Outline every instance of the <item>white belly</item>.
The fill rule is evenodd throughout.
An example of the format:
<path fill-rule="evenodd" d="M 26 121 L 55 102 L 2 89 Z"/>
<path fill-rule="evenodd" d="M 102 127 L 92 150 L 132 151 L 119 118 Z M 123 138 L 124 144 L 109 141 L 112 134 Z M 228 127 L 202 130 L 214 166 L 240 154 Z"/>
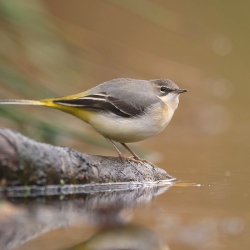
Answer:
<path fill-rule="evenodd" d="M 163 109 L 159 107 L 155 108 L 153 113 L 151 109 L 143 116 L 131 118 L 125 118 L 109 113 L 111 114 L 98 113 L 94 116 L 89 118 L 89 123 L 98 133 L 115 141 L 123 143 L 137 142 L 138 141 L 144 140 L 162 131 L 167 125 L 170 121 L 173 115 L 174 111 L 170 109 L 167 106 Z"/>

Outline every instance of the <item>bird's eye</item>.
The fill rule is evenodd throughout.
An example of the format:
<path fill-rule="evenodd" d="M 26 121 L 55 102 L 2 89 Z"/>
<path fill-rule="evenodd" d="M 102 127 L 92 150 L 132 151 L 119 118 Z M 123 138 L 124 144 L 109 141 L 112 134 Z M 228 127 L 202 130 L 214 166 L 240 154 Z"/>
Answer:
<path fill-rule="evenodd" d="M 171 92 L 173 91 L 171 89 L 166 87 L 167 86 L 161 86 L 160 91 L 162 92 L 160 93 L 167 94 Z"/>
<path fill-rule="evenodd" d="M 163 86 L 160 88 L 161 92 L 164 92 L 168 89 L 164 86 Z"/>

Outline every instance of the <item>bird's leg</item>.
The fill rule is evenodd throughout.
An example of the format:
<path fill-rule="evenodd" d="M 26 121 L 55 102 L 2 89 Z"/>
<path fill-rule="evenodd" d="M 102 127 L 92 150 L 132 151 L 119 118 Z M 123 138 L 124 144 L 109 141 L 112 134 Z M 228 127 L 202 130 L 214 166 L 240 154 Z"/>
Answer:
<path fill-rule="evenodd" d="M 138 162 L 143 162 L 148 164 L 152 166 L 156 166 L 154 164 L 144 159 L 142 159 L 133 152 L 125 143 L 121 143 L 121 145 L 127 149 L 133 156 L 133 161 Z M 131 161 L 131 158 L 130 159 Z"/>
<path fill-rule="evenodd" d="M 122 153 L 116 146 L 112 140 L 106 137 L 105 138 L 113 147 L 117 152 L 118 154 L 120 159 L 125 159 L 139 163 L 137 162 L 144 162 L 149 164 L 151 165 L 155 165 L 151 163 L 146 160 L 139 158 L 140 157 L 136 155 L 125 143 L 121 143 L 121 145 L 127 149 L 133 156 L 133 158 L 129 158 L 124 156 Z"/>
<path fill-rule="evenodd" d="M 125 143 L 121 143 L 121 145 L 129 151 L 133 156 L 135 160 L 140 161 L 142 160 L 128 147 Z"/>
<path fill-rule="evenodd" d="M 122 153 L 116 146 L 112 140 L 106 137 L 105 138 L 113 147 L 117 152 L 120 158 L 125 159 L 126 158 Z"/>

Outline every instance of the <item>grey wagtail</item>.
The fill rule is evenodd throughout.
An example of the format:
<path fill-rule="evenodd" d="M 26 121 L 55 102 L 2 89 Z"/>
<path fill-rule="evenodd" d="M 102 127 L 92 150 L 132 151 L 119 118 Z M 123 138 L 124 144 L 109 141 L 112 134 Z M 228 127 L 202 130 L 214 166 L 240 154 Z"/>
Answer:
<path fill-rule="evenodd" d="M 73 115 L 79 118 L 92 126 L 96 131 L 107 139 L 118 153 L 119 157 L 125 158 L 113 141 L 119 142 L 123 146 L 132 154 L 135 160 L 141 160 L 125 143 L 137 142 L 148 138 L 161 132 L 168 124 L 178 106 L 180 94 L 188 91 L 184 89 L 180 89 L 173 81 L 167 79 L 143 80 L 130 79 L 126 78 L 121 78 L 108 81 L 86 91 L 81 93 L 64 97 L 38 100 L 0 100 L 0 104 L 10 104 L 39 105 L 46 106 L 64 111 Z"/>

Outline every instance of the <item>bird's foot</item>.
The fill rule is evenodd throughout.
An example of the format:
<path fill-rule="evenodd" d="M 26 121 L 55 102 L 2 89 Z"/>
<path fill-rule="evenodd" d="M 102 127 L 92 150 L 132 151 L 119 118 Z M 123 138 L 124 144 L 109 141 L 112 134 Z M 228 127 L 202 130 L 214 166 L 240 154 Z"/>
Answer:
<path fill-rule="evenodd" d="M 130 161 L 137 163 L 145 163 L 155 167 L 156 165 L 144 159 L 138 158 L 140 157 L 133 157 L 135 156 L 126 158 L 129 162 Z"/>
<path fill-rule="evenodd" d="M 156 167 L 156 165 L 144 159 L 142 159 L 137 156 L 135 156 L 127 157 L 122 154 L 119 154 L 119 159 L 121 160 L 121 164 L 125 159 L 125 161 L 132 162 L 139 164 L 141 164 L 145 163 L 150 165 L 154 167 Z"/>

